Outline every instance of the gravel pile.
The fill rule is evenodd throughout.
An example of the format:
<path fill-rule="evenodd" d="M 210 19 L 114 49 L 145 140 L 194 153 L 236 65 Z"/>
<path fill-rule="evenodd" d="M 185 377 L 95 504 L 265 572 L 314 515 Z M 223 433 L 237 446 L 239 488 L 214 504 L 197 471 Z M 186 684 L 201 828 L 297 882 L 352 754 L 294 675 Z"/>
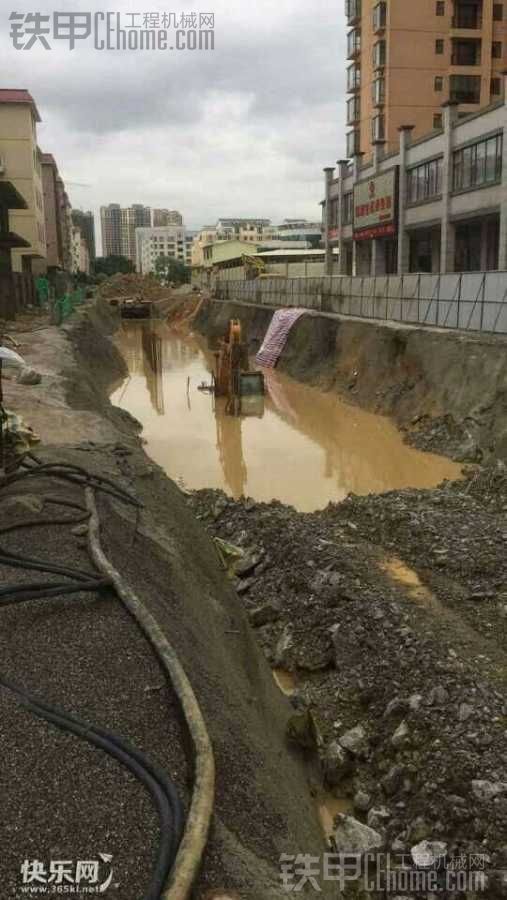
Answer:
<path fill-rule="evenodd" d="M 487 897 L 507 897 L 501 869 L 507 867 L 507 720 L 505 635 L 507 622 L 507 473 L 500 464 L 431 491 L 411 490 L 364 497 L 352 496 L 317 513 L 302 514 L 277 502 L 234 501 L 219 491 L 197 491 L 188 498 L 194 512 L 213 536 L 242 549 L 243 556 L 230 562 L 231 576 L 271 666 L 292 673 L 297 687 L 291 698 L 294 711 L 288 736 L 319 755 L 322 775 L 335 795 L 348 800 L 356 829 L 368 826 L 377 836 L 359 830 L 357 835 L 394 853 L 409 853 L 423 841 L 443 843 L 447 855 L 476 854 L 485 860 L 488 871 Z"/>

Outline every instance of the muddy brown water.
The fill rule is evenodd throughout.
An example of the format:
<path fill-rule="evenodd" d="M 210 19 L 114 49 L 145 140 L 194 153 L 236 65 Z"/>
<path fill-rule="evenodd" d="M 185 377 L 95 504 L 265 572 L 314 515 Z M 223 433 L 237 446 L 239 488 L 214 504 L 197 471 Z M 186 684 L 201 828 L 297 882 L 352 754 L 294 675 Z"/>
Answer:
<path fill-rule="evenodd" d="M 147 452 L 171 477 L 189 489 L 220 488 L 236 498 L 244 494 L 260 501 L 279 500 L 305 512 L 325 507 L 329 501 L 339 501 L 349 493 L 364 494 L 408 487 L 433 487 L 446 478 L 459 478 L 460 466 L 443 457 L 418 451 L 404 444 L 401 434 L 388 419 L 346 404 L 335 395 L 295 381 L 275 370 L 265 370 L 266 392 L 263 414 L 236 418 L 226 414 L 224 401 L 197 389 L 200 384 L 211 380 L 213 359 L 202 336 L 174 332 L 164 323 L 125 322 L 116 340 L 128 366 L 129 378 L 110 396 L 113 403 L 134 415 L 142 423 Z"/>

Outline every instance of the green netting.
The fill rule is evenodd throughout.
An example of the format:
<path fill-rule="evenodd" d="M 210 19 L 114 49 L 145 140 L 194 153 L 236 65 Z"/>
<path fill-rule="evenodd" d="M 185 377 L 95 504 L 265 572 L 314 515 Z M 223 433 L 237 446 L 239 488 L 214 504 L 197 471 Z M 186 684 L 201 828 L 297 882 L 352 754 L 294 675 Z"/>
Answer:
<path fill-rule="evenodd" d="M 79 288 L 74 291 L 66 294 L 56 300 L 55 306 L 56 310 L 58 324 L 60 324 L 66 320 L 74 311 L 76 307 L 83 303 L 85 299 L 85 288 Z"/>

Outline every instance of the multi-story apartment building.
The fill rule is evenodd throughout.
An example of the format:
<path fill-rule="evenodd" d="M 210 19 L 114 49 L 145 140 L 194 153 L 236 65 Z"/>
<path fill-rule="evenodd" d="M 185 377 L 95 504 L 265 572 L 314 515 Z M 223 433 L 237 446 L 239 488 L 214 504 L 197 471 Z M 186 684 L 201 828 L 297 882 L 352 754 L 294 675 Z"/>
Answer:
<path fill-rule="evenodd" d="M 87 241 L 79 226 L 72 225 L 72 266 L 71 270 L 74 275 L 80 272 L 88 275 L 90 272 L 90 259 Z"/>
<path fill-rule="evenodd" d="M 90 262 L 92 264 L 96 257 L 95 226 L 94 214 L 90 211 L 85 212 L 81 210 L 72 209 L 72 218 L 73 224 L 79 228 L 86 243 Z"/>
<path fill-rule="evenodd" d="M 271 225 L 271 219 L 243 218 L 220 218 L 217 223 L 216 228 L 216 240 L 236 240 L 256 242 L 263 240 L 264 230 Z"/>
<path fill-rule="evenodd" d="M 151 227 L 151 209 L 140 204 L 135 204 L 130 207 L 121 209 L 121 235 L 122 255 L 126 257 L 135 263 L 136 259 L 136 229 L 142 227 Z"/>
<path fill-rule="evenodd" d="M 37 142 L 37 124 L 41 121 L 35 102 L 28 91 L 15 89 L 0 89 L 0 183 L 8 182 L 13 187 L 8 193 L 18 195 L 18 207 L 9 206 L 8 234 L 12 235 L 10 242 L 12 270 L 20 272 L 32 272 L 32 260 L 46 260 L 46 242 L 41 157 Z M 14 195 L 11 202 L 15 202 Z"/>
<path fill-rule="evenodd" d="M 183 216 L 178 210 L 158 209 L 152 209 L 152 219 L 151 223 L 152 227 L 164 227 L 170 225 L 183 226 Z"/>
<path fill-rule="evenodd" d="M 41 160 L 45 219 L 47 255 L 46 262 L 48 270 L 62 270 L 64 265 L 63 252 L 63 234 L 65 222 L 62 222 L 60 196 L 58 184 L 58 170 L 56 162 L 51 153 L 41 153 Z"/>
<path fill-rule="evenodd" d="M 141 227 L 136 229 L 136 268 L 139 273 L 146 274 L 154 273 L 156 261 L 159 256 L 168 256 L 176 259 L 186 265 L 191 265 L 192 239 L 187 234 L 184 228 L 180 226 L 166 226 L 164 227 Z"/>
<path fill-rule="evenodd" d="M 104 257 L 113 255 L 116 256 L 122 255 L 121 205 L 113 203 L 106 206 L 102 206 L 100 210 L 101 222 L 102 252 Z"/>
<path fill-rule="evenodd" d="M 349 31 L 347 41 L 347 126 L 347 157 L 361 153 L 370 159 L 376 142 L 386 142 L 386 151 L 395 150 L 398 144 L 398 129 L 407 123 L 414 126 L 414 139 L 442 127 L 442 102 L 448 99 L 459 103 L 459 114 L 464 116 L 501 99 L 503 88 L 502 72 L 506 65 L 507 21 L 507 2 L 489 0 L 368 0 L 346 0 L 345 8 Z"/>

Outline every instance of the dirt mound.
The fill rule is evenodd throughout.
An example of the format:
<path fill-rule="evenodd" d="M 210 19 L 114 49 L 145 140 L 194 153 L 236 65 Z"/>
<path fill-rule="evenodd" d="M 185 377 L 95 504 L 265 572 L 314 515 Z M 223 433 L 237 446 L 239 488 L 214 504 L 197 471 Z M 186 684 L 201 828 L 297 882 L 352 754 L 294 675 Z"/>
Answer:
<path fill-rule="evenodd" d="M 138 294 L 142 294 L 144 298 L 152 300 L 164 299 L 171 296 L 171 288 L 162 285 L 155 277 L 148 275 L 133 274 L 118 274 L 111 277 L 100 286 L 99 291 L 99 295 L 106 299 L 118 297 L 125 297 Z"/>
<path fill-rule="evenodd" d="M 408 852 L 423 839 L 444 842 L 448 855 L 483 854 L 487 870 L 504 867 L 507 830 L 506 634 L 507 618 L 507 478 L 501 465 L 432 491 L 411 490 L 364 497 L 352 496 L 317 513 L 302 514 L 277 502 L 258 504 L 249 499 L 235 502 L 218 491 L 196 491 L 188 501 L 211 534 L 242 548 L 245 555 L 235 567 L 235 583 L 270 665 L 291 674 L 297 688 L 291 699 L 296 710 L 310 710 L 321 734 L 315 745 L 325 774 L 337 797 L 348 799 L 357 818 L 380 833 L 386 849 L 394 854 Z M 503 897 L 502 888 L 491 875 L 488 897 Z"/>

